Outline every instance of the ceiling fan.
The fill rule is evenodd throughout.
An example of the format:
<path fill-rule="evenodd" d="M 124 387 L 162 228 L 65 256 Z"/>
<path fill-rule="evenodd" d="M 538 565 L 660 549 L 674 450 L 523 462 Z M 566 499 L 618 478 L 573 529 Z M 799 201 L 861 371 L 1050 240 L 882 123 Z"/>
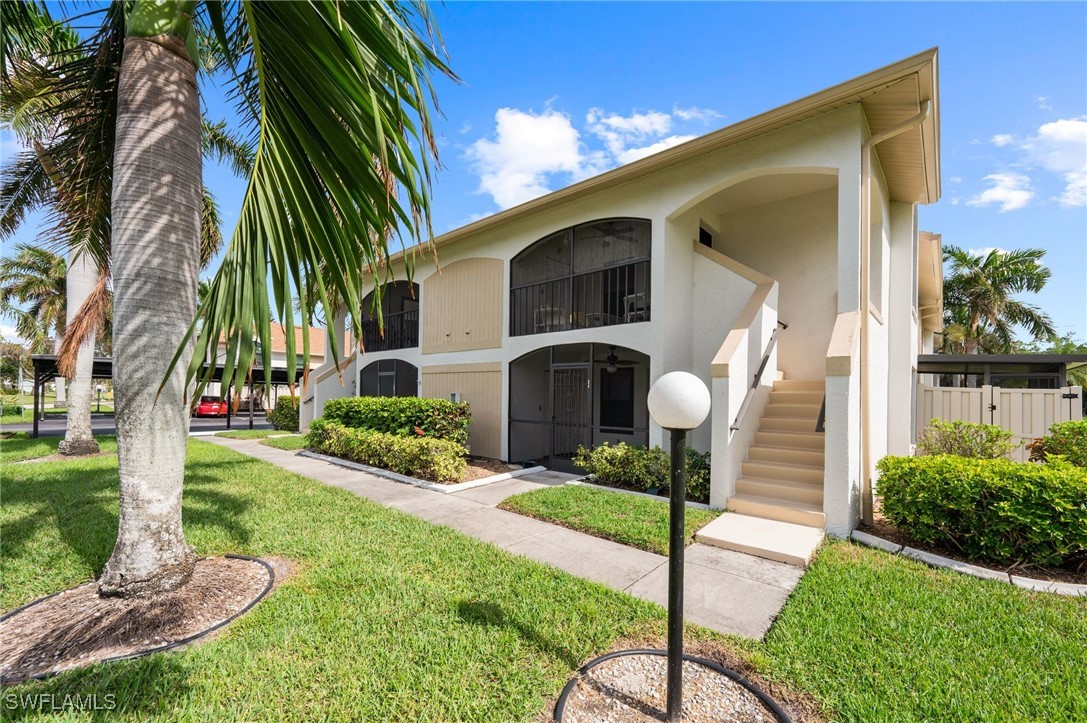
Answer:
<path fill-rule="evenodd" d="M 605 360 L 607 364 L 606 371 L 613 374 L 620 367 L 630 367 L 638 364 L 638 362 L 634 360 L 624 359 L 619 359 L 615 352 L 617 346 L 609 345 L 610 353 Z"/>

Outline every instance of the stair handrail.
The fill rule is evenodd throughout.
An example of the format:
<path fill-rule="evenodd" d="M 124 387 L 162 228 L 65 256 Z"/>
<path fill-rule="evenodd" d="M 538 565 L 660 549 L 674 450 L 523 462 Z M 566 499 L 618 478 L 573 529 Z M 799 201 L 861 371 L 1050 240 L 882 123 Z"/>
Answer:
<path fill-rule="evenodd" d="M 770 357 L 776 344 L 777 338 L 780 332 L 787 329 L 789 325 L 777 319 L 776 325 L 768 341 L 762 357 L 760 365 L 747 392 L 739 410 L 736 419 L 730 427 L 730 431 L 736 431 L 740 429 L 744 417 L 758 387 Z"/>

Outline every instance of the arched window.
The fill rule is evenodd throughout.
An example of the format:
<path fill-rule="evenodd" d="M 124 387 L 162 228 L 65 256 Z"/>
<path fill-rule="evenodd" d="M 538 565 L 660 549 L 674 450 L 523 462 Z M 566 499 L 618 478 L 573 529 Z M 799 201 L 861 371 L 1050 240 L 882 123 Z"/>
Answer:
<path fill-rule="evenodd" d="M 362 304 L 363 350 L 369 352 L 413 348 L 419 346 L 419 289 L 417 284 L 404 281 L 395 281 L 387 284 L 382 295 L 380 307 L 384 326 L 383 332 L 378 320 L 378 314 L 372 307 L 373 292 L 366 296 Z"/>
<path fill-rule="evenodd" d="M 418 396 L 418 368 L 408 362 L 397 359 L 385 359 L 371 363 L 362 369 L 360 377 L 359 396 L 410 397 Z"/>
<path fill-rule="evenodd" d="M 648 321 L 650 317 L 650 284 L 651 224 L 649 220 L 632 218 L 614 218 L 593 221 L 556 232 L 538 241 L 515 257 L 511 263 L 511 336 Z"/>

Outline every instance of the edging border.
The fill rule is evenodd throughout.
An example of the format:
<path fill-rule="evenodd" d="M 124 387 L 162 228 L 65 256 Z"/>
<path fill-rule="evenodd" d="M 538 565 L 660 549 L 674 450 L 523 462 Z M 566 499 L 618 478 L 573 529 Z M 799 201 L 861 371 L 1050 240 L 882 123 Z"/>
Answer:
<path fill-rule="evenodd" d="M 1001 581 L 1023 589 L 1038 592 L 1046 592 L 1074 597 L 1087 595 L 1087 584 L 1078 584 L 1041 580 L 1018 576 L 963 562 L 918 549 L 902 545 L 855 529 L 850 535 L 850 539 L 862 545 L 909 558 L 936 568 L 948 569 L 977 578 Z"/>
<path fill-rule="evenodd" d="M 616 493 L 638 496 L 641 496 L 668 504 L 668 498 L 637 491 L 601 485 L 585 481 L 582 477 L 581 479 L 570 480 L 564 483 L 565 485 L 578 486 L 584 486 Z M 687 507 L 706 510 L 723 511 L 721 508 L 716 508 L 704 503 L 689 501 L 684 501 Z"/>
<path fill-rule="evenodd" d="M 398 482 L 445 494 L 449 494 L 487 485 L 547 470 L 546 466 L 538 466 L 522 469 L 478 479 L 450 485 L 439 484 L 351 461 L 306 450 L 300 450 L 297 455 L 315 459 L 351 469 L 361 471 Z"/>

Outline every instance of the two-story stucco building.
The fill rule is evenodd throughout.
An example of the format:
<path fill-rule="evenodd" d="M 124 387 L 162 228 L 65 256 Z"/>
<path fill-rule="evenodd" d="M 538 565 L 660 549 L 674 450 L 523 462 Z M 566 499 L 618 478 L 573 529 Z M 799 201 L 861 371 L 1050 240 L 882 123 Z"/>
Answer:
<path fill-rule="evenodd" d="M 472 403 L 471 452 L 513 461 L 533 460 L 561 469 L 579 446 L 615 441 L 654 445 L 664 439 L 646 411 L 646 391 L 666 371 L 689 370 L 710 385 L 714 404 L 710 418 L 690 435 L 693 447 L 712 452 L 712 503 L 743 513 L 812 525 L 843 536 L 855 526 L 874 462 L 888 452 L 905 453 L 911 443 L 916 356 L 940 321 L 939 238 L 918 233 L 916 206 L 935 202 L 941 193 L 937 51 L 932 50 L 444 234 L 434 240 L 440 267 L 427 252 L 416 257 L 413 284 L 402 280 L 387 289 L 383 302 L 384 336 L 368 321 L 361 350 L 341 363 L 345 385 L 330 360 L 313 373 L 303 399 L 303 424 L 320 413 L 326 399 L 352 394 L 453 396 Z"/>

